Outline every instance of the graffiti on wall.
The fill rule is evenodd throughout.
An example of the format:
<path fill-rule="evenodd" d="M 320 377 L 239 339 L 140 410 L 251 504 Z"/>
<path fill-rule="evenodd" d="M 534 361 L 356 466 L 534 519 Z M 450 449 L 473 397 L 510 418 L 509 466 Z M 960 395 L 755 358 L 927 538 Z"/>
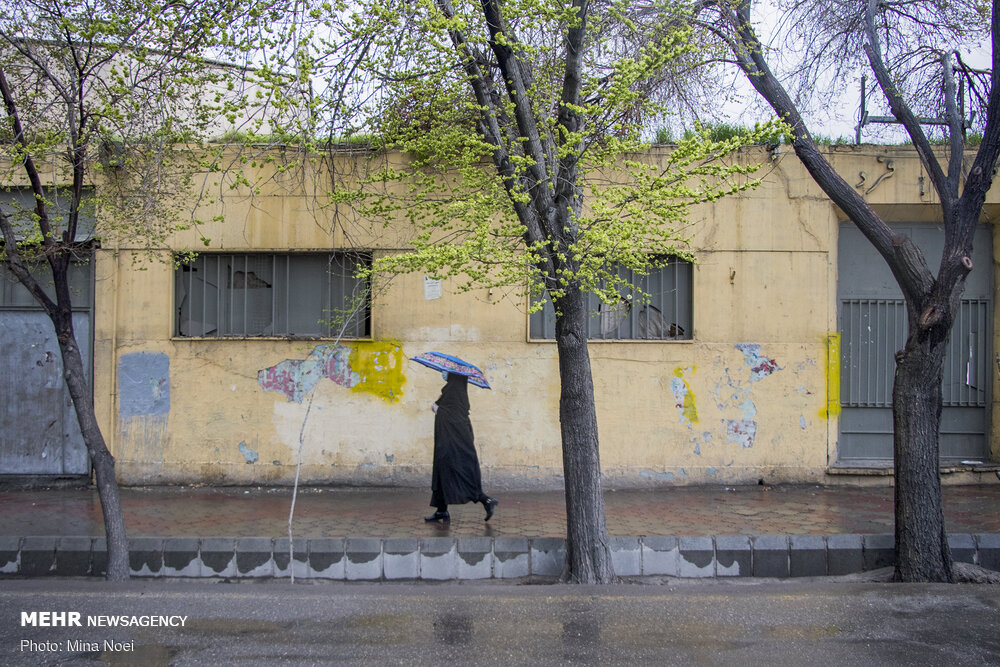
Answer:
<path fill-rule="evenodd" d="M 266 391 L 272 391 L 284 394 L 289 401 L 300 403 L 321 380 L 326 379 L 353 391 L 373 394 L 389 402 L 397 401 L 401 395 L 405 377 L 402 372 L 404 356 L 400 344 L 383 341 L 353 343 L 349 346 L 324 344 L 316 346 L 305 359 L 288 359 L 258 372 L 258 384 Z"/>

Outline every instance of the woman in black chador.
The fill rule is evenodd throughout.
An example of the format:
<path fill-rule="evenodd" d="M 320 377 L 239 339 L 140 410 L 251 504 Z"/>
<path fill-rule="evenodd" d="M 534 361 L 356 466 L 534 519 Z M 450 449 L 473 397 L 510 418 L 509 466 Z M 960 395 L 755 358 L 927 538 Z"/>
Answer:
<path fill-rule="evenodd" d="M 435 404 L 434 452 L 433 461 L 431 506 L 436 508 L 435 513 L 424 519 L 429 522 L 447 522 L 451 520 L 447 508 L 449 504 L 461 504 L 472 501 L 482 503 L 486 511 L 485 521 L 489 521 L 499 500 L 487 496 L 482 489 L 480 466 L 474 444 L 474 435 L 469 416 L 468 377 L 448 372 L 447 382 Z"/>

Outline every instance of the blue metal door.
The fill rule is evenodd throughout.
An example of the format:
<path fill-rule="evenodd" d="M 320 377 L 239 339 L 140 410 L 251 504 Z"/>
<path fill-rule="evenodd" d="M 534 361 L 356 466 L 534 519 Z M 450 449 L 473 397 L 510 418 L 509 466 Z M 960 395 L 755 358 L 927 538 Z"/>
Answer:
<path fill-rule="evenodd" d="M 62 362 L 52 322 L 10 273 L 0 273 L 0 475 L 83 475 L 89 473 L 89 460 L 69 394 L 63 378 Z M 74 291 L 74 325 L 85 368 L 90 374 L 92 342 L 91 312 L 93 275 L 92 264 L 86 263 L 72 267 L 71 277 Z M 39 278 L 47 285 L 44 275 Z"/>

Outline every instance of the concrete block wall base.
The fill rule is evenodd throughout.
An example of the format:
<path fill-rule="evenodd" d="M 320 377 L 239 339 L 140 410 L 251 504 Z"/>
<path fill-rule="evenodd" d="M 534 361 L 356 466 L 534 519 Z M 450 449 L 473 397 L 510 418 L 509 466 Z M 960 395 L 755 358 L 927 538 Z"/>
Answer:
<path fill-rule="evenodd" d="M 471 537 L 395 538 L 340 538 L 296 539 L 260 537 L 165 538 L 141 537 L 129 541 L 131 573 L 136 577 L 239 578 L 287 578 L 365 581 L 524 579 L 560 577 L 566 554 L 565 540 L 558 538 Z M 726 577 L 804 577 L 848 574 L 891 566 L 894 562 L 892 535 L 769 535 L 752 537 L 742 536 L 673 537 L 669 536 L 613 537 L 610 544 L 613 564 L 619 576 Z M 32 536 L 0 538 L 0 577 L 77 576 L 104 576 L 108 557 L 104 538 Z M 957 534 L 948 536 L 955 561 L 975 564 L 1000 571 L 1000 534 Z"/>

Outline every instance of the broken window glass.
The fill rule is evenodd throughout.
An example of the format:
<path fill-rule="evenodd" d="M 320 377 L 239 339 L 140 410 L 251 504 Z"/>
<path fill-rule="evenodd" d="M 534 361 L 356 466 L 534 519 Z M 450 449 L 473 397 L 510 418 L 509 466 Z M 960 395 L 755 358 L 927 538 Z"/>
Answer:
<path fill-rule="evenodd" d="M 180 265 L 175 274 L 177 312 L 176 335 L 183 337 L 278 337 L 311 338 L 337 336 L 362 338 L 370 336 L 370 307 L 367 284 L 356 276 L 357 270 L 371 261 L 366 253 L 323 253 L 204 253 Z"/>

